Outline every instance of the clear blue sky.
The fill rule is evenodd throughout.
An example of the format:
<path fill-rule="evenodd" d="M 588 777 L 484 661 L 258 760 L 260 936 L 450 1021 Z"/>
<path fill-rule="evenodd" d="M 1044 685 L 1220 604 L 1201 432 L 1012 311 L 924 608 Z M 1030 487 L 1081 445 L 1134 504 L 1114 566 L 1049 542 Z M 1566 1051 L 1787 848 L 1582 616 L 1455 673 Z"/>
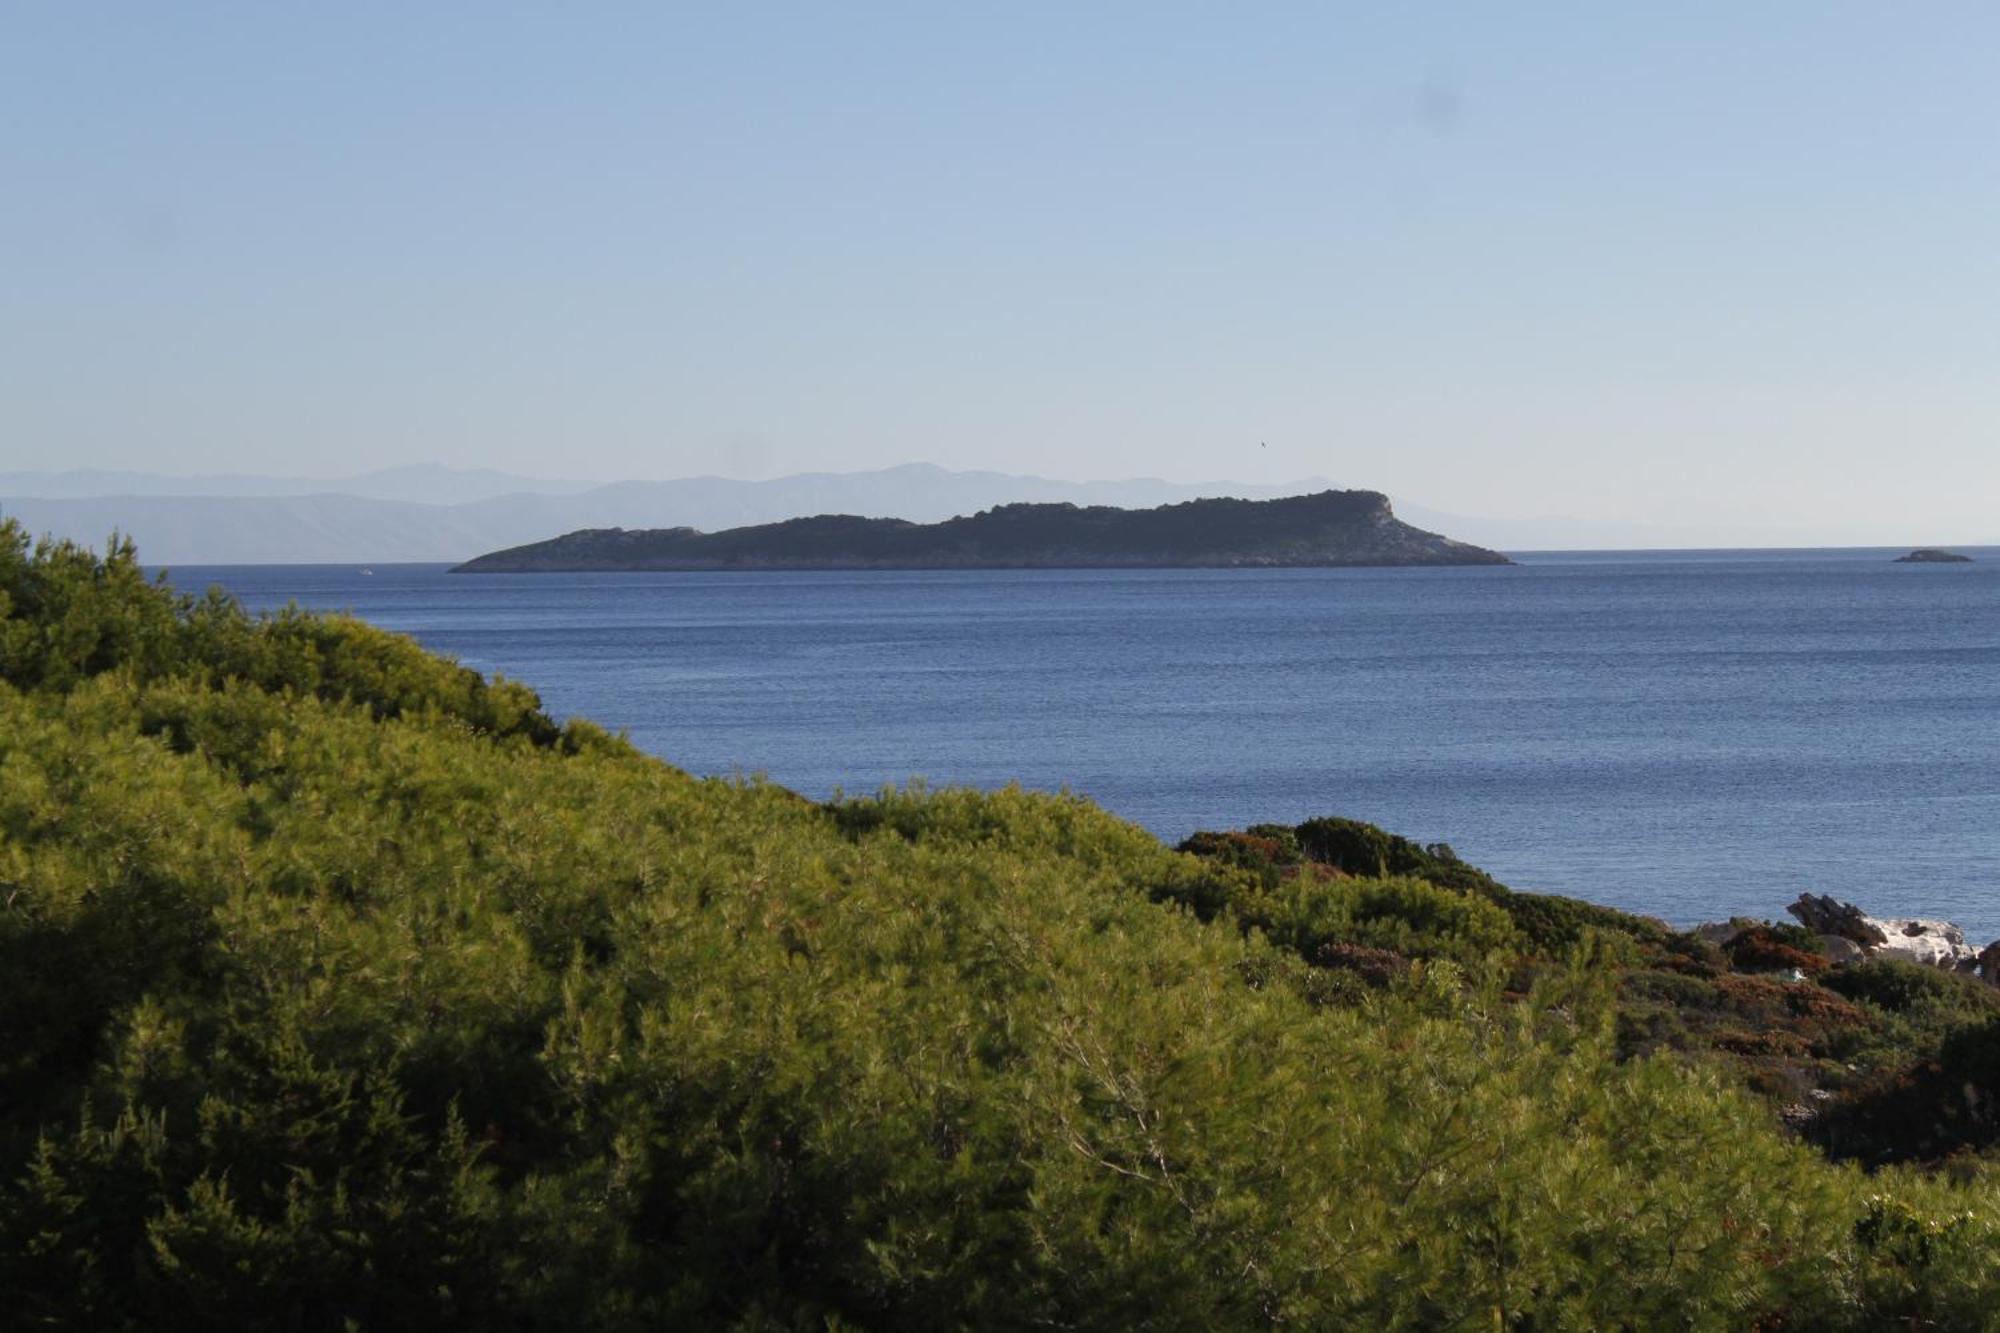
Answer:
<path fill-rule="evenodd" d="M 337 473 L 415 460 L 597 478 L 860 468 L 912 460 L 1063 475 L 1276 480 L 1314 472 L 1464 513 L 1679 519 L 1762 516 L 1788 531 L 1889 512 L 1965 535 L 2000 534 L 2000 10 L 1991 4 L 935 5 L 79 4 L 13 2 L 0 18 L 0 469 L 53 466 Z"/>

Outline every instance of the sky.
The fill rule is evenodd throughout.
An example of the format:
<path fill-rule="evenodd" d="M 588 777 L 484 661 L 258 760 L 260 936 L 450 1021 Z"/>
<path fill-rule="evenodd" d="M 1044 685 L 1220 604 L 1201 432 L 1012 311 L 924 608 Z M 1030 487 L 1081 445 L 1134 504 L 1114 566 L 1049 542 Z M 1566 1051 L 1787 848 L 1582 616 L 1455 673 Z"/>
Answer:
<path fill-rule="evenodd" d="M 1775 536 L 1839 536 L 1883 515 L 1961 540 L 2000 540 L 2000 8 L 1987 4 L 874 5 L 71 3 L 0 3 L 0 467 L 335 475 L 418 461 L 601 480 L 861 469 L 914 461 L 1076 478 L 1279 481 L 1316 474 L 1469 515 L 1768 525 Z"/>

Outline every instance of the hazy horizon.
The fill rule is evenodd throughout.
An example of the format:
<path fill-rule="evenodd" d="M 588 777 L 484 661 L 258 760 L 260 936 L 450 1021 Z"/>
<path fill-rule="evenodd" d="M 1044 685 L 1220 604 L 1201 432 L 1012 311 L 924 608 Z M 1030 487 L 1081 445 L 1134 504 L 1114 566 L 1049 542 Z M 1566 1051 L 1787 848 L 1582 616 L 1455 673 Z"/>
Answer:
<path fill-rule="evenodd" d="M 134 537 L 149 562 L 164 565 L 430 561 L 448 562 L 585 528 L 691 526 L 711 531 L 830 512 L 933 521 L 1026 500 L 1145 508 L 1208 496 L 1268 498 L 1338 487 L 1330 478 L 1307 477 L 1269 486 L 1224 479 L 1178 484 L 1154 478 L 1072 480 L 989 471 L 950 471 L 928 462 L 860 472 L 816 472 L 750 481 L 711 476 L 599 483 L 416 463 L 353 476 L 313 478 L 246 475 L 189 475 L 81 470 L 0 474 L 0 515 L 22 520 L 30 530 L 97 546 L 113 530 Z M 1513 520 L 1438 510 L 1411 496 L 1391 496 L 1397 515 L 1419 528 L 1509 552 L 1952 547 L 1983 550 L 1998 545 L 1990 529 L 1955 531 L 1897 524 L 1808 534 L 1775 526 L 1626 523 L 1558 515 Z"/>
<path fill-rule="evenodd" d="M 1993 539 L 2000 472 L 1990 379 L 2000 335 L 1991 63 L 2000 12 L 1964 4 L 1906 13 L 1802 4 L 1639 11 L 1330 8 L 1255 15 L 1191 6 L 949 12 L 792 6 L 578 16 L 515 5 L 305 11 L 194 3 L 39 8 L 11 14 L 0 54 L 0 239 L 14 259 L 0 335 L 0 472 L 76 469 L 344 477 L 415 461 L 584 481 L 867 471 L 910 462 L 1056 478 L 1276 485 L 1316 475 L 1451 514 L 1770 534 L 1773 544 L 1849 544 L 1859 531 Z"/>

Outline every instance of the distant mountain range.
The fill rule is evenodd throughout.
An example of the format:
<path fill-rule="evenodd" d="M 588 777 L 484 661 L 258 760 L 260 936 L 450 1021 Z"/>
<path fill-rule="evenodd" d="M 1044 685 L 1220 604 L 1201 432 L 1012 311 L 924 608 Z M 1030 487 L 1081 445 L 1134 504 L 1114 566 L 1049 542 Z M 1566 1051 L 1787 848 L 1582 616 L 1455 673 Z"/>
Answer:
<path fill-rule="evenodd" d="M 868 472 L 801 474 L 758 482 L 712 477 L 599 485 L 420 466 L 328 481 L 261 477 L 170 477 L 147 474 L 89 472 L 0 474 L 0 513 L 20 519 L 30 529 L 97 545 L 114 529 L 133 536 L 148 563 L 174 565 L 253 563 L 450 562 L 584 528 L 690 526 L 713 530 L 833 513 L 933 522 L 1013 502 L 1060 502 L 1142 508 L 1206 497 L 1269 498 L 1328 489 L 1327 480 L 1313 477 L 1283 486 L 1174 483 L 1152 478 L 1081 482 L 989 472 L 955 472 L 922 463 Z"/>
<path fill-rule="evenodd" d="M 482 556 L 454 569 L 459 573 L 675 570 L 1138 568 L 1222 568 L 1508 564 L 1506 556 L 1415 528 L 1397 519 L 1387 497 L 1377 492 L 1325 490 L 1314 494 L 1263 500 L 1212 498 L 1146 508 L 1019 503 L 926 525 L 898 519 L 824 515 L 707 533 L 688 527 L 643 530 L 591 529 Z"/>
<path fill-rule="evenodd" d="M 457 469 L 426 462 L 334 478 L 307 478 L 271 475 L 215 474 L 176 475 L 129 471 L 89 469 L 0 473 L 0 497 L 30 497 L 40 499 L 95 499 L 129 497 L 230 498 L 284 498 L 325 495 L 443 505 L 469 503 L 514 494 L 567 495 L 598 488 L 599 482 L 534 478 L 488 469 Z"/>
<path fill-rule="evenodd" d="M 1198 498 L 1267 499 L 1327 490 L 1335 483 L 1315 476 L 1280 485 L 1170 482 L 1155 478 L 1080 482 L 986 471 L 952 471 L 923 463 L 854 473 L 807 473 L 754 482 L 716 477 L 602 483 L 419 464 L 336 478 L 229 475 L 190 476 L 89 470 L 0 473 L 0 515 L 17 517 L 32 531 L 99 545 L 114 530 L 132 535 L 148 563 L 169 565 L 418 561 L 448 563 L 582 529 L 694 527 L 714 531 L 827 513 L 933 522 L 1012 503 L 1053 502 L 1145 509 Z M 1396 511 L 1411 524 L 1503 551 L 1851 544 L 1901 546 L 1966 535 L 1883 529 L 1847 533 L 1784 529 L 1765 522 L 1645 524 L 1564 518 L 1496 519 L 1438 511 L 1398 497 Z"/>

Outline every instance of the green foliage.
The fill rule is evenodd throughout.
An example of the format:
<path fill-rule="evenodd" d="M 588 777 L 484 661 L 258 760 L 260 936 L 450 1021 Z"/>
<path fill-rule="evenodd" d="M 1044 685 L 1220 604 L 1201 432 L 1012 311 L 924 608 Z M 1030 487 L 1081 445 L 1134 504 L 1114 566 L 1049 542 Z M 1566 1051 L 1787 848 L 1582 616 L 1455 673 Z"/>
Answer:
<path fill-rule="evenodd" d="M 1622 1059 L 1667 1055 L 1708 1064 L 1780 1109 L 1830 1152 L 1871 1162 L 1938 1159 L 1949 1151 L 1992 1143 L 1983 1116 L 1958 1105 L 1956 1088 L 1988 1085 L 1976 1071 L 1947 1088 L 1934 1059 L 1962 1029 L 2000 1017 L 2000 991 L 1954 974 L 1887 960 L 1834 970 L 1817 935 L 1796 924 L 1733 918 L 1723 944 L 1578 900 L 1513 892 L 1441 845 L 1423 846 L 1358 821 L 1322 817 L 1294 827 L 1260 825 L 1239 833 L 1197 832 L 1178 848 L 1206 865 L 1206 874 L 1177 877 L 1153 889 L 1155 898 L 1183 904 L 1204 921 L 1224 916 L 1289 950 L 1305 968 L 1269 973 L 1315 1004 L 1354 1004 L 1401 979 L 1411 957 L 1434 957 L 1490 967 L 1511 965 L 1510 984 L 1521 988 L 1587 940 L 1617 972 L 1616 1051 Z M 1452 927 L 1403 889 L 1400 902 L 1352 910 L 1388 874 L 1428 887 L 1434 903 L 1490 905 L 1503 918 Z"/>
<path fill-rule="evenodd" d="M 821 808 L 770 786 L 695 780 L 584 727 L 556 730 L 517 689 L 492 685 L 353 621 L 292 615 L 258 622 L 216 599 L 190 603 L 138 578 L 129 551 L 28 550 L 8 531 L 0 719 L 0 1280 L 13 1326 L 108 1329 L 593 1328 L 1879 1327 L 1891 1320 L 1971 1327 L 2000 1296 L 1990 1259 L 2000 1212 L 1983 1171 L 1960 1180 L 1829 1166 L 1717 1070 L 1621 1050 L 1619 960 L 1636 945 L 1589 932 L 1557 951 L 1482 877 L 1450 883 L 1379 860 L 1357 875 L 1297 861 L 1282 836 L 1240 861 L 1180 854 L 1074 797 L 911 790 Z M 1777 983 L 1688 972 L 1688 984 L 1751 983 L 1740 1004 L 1791 1005 Z M 1525 984 L 1487 959 L 1531 946 L 1542 954 Z M 1365 961 L 1404 960 L 1342 992 Z"/>
<path fill-rule="evenodd" d="M 1253 871 L 1274 884 L 1279 870 L 1297 865 L 1301 858 L 1295 841 L 1290 838 L 1290 830 L 1284 830 L 1284 839 L 1268 836 L 1252 831 L 1224 833 L 1198 832 L 1182 842 L 1177 850 L 1227 865 Z"/>
<path fill-rule="evenodd" d="M 1902 1066 L 1882 1071 L 1846 1092 L 1814 1128 L 1815 1138 L 1833 1154 L 1870 1163 L 1938 1159 L 1950 1154 L 1991 1153 L 2000 1146 L 2000 1016 L 1988 1016 L 1985 1021 L 1954 1026 L 1928 1051 Z"/>
<path fill-rule="evenodd" d="M 1762 942 L 1776 945 L 1807 954 L 1824 954 L 1824 948 L 1820 936 L 1799 923 L 1783 921 L 1766 921 L 1745 917 L 1732 917 L 1726 925 L 1733 932 L 1728 941 L 1732 946 L 1738 938 L 1747 934 Z"/>
<path fill-rule="evenodd" d="M 272 693 L 360 703 L 379 719 L 432 712 L 480 734 L 524 737 L 538 745 L 599 746 L 613 743 L 592 725 L 560 728 L 542 713 L 534 692 L 514 682 L 484 680 L 478 673 L 427 652 L 411 641 L 348 617 L 312 615 L 292 610 L 258 621 L 218 593 L 200 599 L 176 595 L 145 578 L 131 542 L 113 539 L 102 559 L 69 542 L 45 542 L 33 547 L 16 521 L 0 521 L 0 680 L 24 690 L 65 691 L 93 677 L 114 673 L 135 684 L 176 677 L 207 686 L 236 681 Z"/>
<path fill-rule="evenodd" d="M 1426 957 L 1449 958 L 1465 964 L 1483 964 L 1496 955 L 1517 953 L 1527 942 L 1491 892 L 1464 892 L 1412 874 L 1368 873 L 1355 867 L 1413 864 L 1405 857 L 1342 854 L 1321 835 L 1330 827 L 1354 835 L 1357 844 L 1370 835 L 1383 846 L 1402 843 L 1372 826 L 1331 819 L 1314 821 L 1295 830 L 1263 825 L 1241 833 L 1196 832 L 1177 849 L 1206 863 L 1203 874 L 1178 876 L 1153 889 L 1154 898 L 1183 903 L 1204 921 L 1223 915 L 1245 930 L 1256 930 L 1312 966 L 1342 968 L 1382 980 L 1400 971 L 1396 959 Z"/>
<path fill-rule="evenodd" d="M 1872 1163 L 1915 1160 L 1934 1161 L 1965 1151 L 1988 1152 L 2000 1146 L 2000 991 L 1976 978 L 1898 960 L 1876 959 L 1837 969 L 1826 976 L 1824 985 L 1848 998 L 1870 1017 L 1845 1056 L 1853 1072 L 1835 1085 L 1840 1095 L 1812 1127 L 1812 1138 L 1834 1155 Z"/>
<path fill-rule="evenodd" d="M 1991 1016 L 2000 998 L 1992 989 L 1950 972 L 1897 959 L 1876 958 L 1850 965 L 1827 977 L 1825 985 L 1852 1000 L 1863 1001 L 1897 1014 L 1961 1015 L 1966 1017 Z"/>
<path fill-rule="evenodd" d="M 1497 952 L 1510 952 L 1519 946 L 1519 936 L 1505 913 L 1485 900 L 1413 878 L 1369 879 L 1325 878 L 1308 874 L 1290 878 L 1265 899 L 1267 916 L 1251 916 L 1278 943 L 1312 960 L 1330 945 L 1345 944 L 1393 951 L 1410 957 L 1445 957 L 1474 964 Z"/>
<path fill-rule="evenodd" d="M 1554 954 L 1576 946 L 1589 934 L 1624 936 L 1655 944 L 1669 933 L 1656 922 L 1574 899 L 1513 891 L 1459 858 L 1451 848 L 1443 844 L 1424 846 L 1359 821 L 1329 817 L 1306 821 L 1293 831 L 1302 856 L 1353 875 L 1412 877 L 1490 899 L 1510 916 L 1532 948 Z"/>

